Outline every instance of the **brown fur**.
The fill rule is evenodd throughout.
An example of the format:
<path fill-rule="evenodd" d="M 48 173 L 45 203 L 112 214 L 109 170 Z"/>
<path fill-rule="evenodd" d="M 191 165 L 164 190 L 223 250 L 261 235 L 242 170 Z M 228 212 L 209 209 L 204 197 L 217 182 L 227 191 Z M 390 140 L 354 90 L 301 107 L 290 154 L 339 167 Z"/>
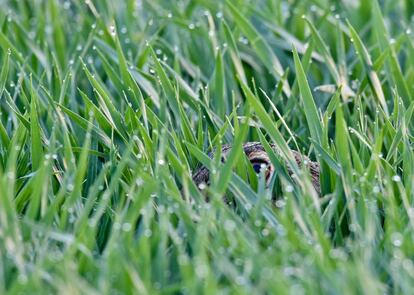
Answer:
<path fill-rule="evenodd" d="M 312 183 L 317 193 L 320 194 L 320 168 L 319 163 L 313 162 L 307 157 L 302 155 L 298 152 L 292 150 L 292 152 L 297 164 L 301 167 L 304 161 L 306 164 L 306 166 L 309 170 L 311 177 Z M 269 157 L 265 151 L 264 147 L 258 142 L 249 142 L 245 144 L 244 143 L 243 148 L 244 152 L 249 159 L 251 161 L 255 159 L 259 159 L 267 164 L 270 168 L 270 177 L 273 173 L 273 167 L 271 164 Z M 193 174 L 193 181 L 198 185 L 204 183 L 208 184 L 209 180 L 209 172 L 206 167 L 202 167 Z M 225 160 L 231 148 L 231 145 L 224 145 L 222 148 L 222 160 L 226 161 Z M 293 173 L 289 165 L 287 168 L 289 175 L 292 175 Z M 209 154 L 210 159 L 214 156 L 213 152 Z M 277 150 L 273 144 L 272 147 L 277 154 Z"/>

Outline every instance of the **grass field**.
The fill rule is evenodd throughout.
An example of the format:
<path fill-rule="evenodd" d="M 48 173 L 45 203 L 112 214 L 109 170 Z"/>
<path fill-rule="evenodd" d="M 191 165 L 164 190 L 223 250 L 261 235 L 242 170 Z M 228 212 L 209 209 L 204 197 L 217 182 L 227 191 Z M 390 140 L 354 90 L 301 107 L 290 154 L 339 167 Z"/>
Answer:
<path fill-rule="evenodd" d="M 148 0 L 24 1 L 0 0 L 0 294 L 411 294 L 414 287 L 414 73 L 413 2 L 409 0 L 257 0 Z M 262 174 L 256 177 L 241 150 L 242 142 L 275 143 L 281 154 L 269 153 L 278 173 L 267 188 Z M 296 166 L 294 178 L 288 176 L 284 162 L 293 162 L 289 148 L 302 152 L 321 164 L 321 197 L 314 191 L 307 171 Z M 212 184 L 199 190 L 192 180 L 191 174 L 204 164 L 212 171 Z M 231 160 L 221 164 L 219 155 L 210 160 L 206 153 L 225 144 L 232 143 Z M 224 194 L 232 204 L 221 201 Z"/>

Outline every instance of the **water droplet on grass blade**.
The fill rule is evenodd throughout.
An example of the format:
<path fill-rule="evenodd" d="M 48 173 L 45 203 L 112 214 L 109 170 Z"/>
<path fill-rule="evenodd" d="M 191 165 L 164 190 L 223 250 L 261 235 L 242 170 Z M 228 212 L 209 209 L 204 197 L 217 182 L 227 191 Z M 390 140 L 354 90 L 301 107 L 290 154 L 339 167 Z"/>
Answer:
<path fill-rule="evenodd" d="M 236 228 L 236 224 L 233 220 L 229 220 L 229 219 L 224 222 L 224 227 L 226 231 L 232 231 Z"/>
<path fill-rule="evenodd" d="M 401 181 L 401 177 L 398 175 L 394 175 L 392 178 L 393 181 L 396 182 L 400 182 Z"/>
<path fill-rule="evenodd" d="M 396 247 L 400 247 L 402 245 L 403 237 L 401 233 L 397 232 L 393 233 L 392 233 L 391 237 L 391 241 L 394 246 Z"/>
<path fill-rule="evenodd" d="M 112 36 L 116 36 L 116 29 L 114 25 L 111 25 L 109 29 L 110 33 Z"/>
<path fill-rule="evenodd" d="M 286 191 L 284 192 L 293 192 L 294 189 L 292 185 L 288 184 L 289 185 L 286 185 L 284 190 Z"/>
<path fill-rule="evenodd" d="M 263 236 L 268 236 L 269 234 L 269 230 L 266 228 L 264 228 L 261 232 Z"/>
<path fill-rule="evenodd" d="M 145 237 L 151 237 L 152 235 L 152 231 L 150 229 L 146 229 L 144 232 Z"/>
<path fill-rule="evenodd" d="M 357 225 L 353 223 L 350 223 L 349 226 L 349 230 L 352 232 L 356 232 L 357 228 Z"/>
<path fill-rule="evenodd" d="M 187 256 L 184 254 L 182 254 L 178 256 L 178 264 L 183 265 L 188 264 L 189 260 Z"/>
<path fill-rule="evenodd" d="M 136 185 L 139 186 L 140 186 L 144 184 L 144 182 L 142 178 L 137 178 L 136 181 Z"/>
<path fill-rule="evenodd" d="M 287 203 L 283 200 L 277 200 L 275 203 L 276 207 L 281 208 L 283 208 L 286 204 Z"/>
<path fill-rule="evenodd" d="M 132 225 L 129 223 L 123 223 L 122 225 L 122 229 L 124 232 L 128 232 L 132 229 Z"/>
<path fill-rule="evenodd" d="M 70 182 L 67 186 L 67 190 L 70 192 L 73 191 L 74 187 L 75 186 L 71 183 Z"/>
<path fill-rule="evenodd" d="M 197 265 L 195 270 L 197 277 L 201 278 L 205 278 L 208 272 L 208 268 L 206 264 L 202 263 L 201 263 Z"/>

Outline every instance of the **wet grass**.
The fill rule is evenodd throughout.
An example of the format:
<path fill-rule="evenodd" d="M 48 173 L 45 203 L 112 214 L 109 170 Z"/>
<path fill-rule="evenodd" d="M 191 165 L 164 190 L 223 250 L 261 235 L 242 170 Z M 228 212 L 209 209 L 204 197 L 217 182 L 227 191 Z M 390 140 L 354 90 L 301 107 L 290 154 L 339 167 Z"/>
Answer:
<path fill-rule="evenodd" d="M 412 35 L 414 6 L 410 1 L 373 0 L 365 1 L 303 0 L 290 1 L 206 0 L 178 1 L 14 1 L 0 0 L 0 265 L 0 293 L 21 294 L 201 294 L 286 294 L 366 294 L 411 293 L 414 283 L 414 168 L 413 131 L 414 40 Z M 265 187 L 263 177 L 252 174 L 240 147 L 245 141 L 273 142 L 281 153 L 269 155 L 278 172 L 270 187 Z M 294 165 L 290 149 L 298 150 L 321 164 L 321 198 L 314 192 L 308 172 Z M 199 190 L 191 179 L 192 172 L 204 164 L 212 170 L 211 185 Z M 206 153 L 229 142 L 234 146 L 226 163 L 206 157 Z M 289 177 L 283 162 L 291 163 L 295 176 Z M 232 201 L 230 206 L 221 201 L 223 194 Z"/>

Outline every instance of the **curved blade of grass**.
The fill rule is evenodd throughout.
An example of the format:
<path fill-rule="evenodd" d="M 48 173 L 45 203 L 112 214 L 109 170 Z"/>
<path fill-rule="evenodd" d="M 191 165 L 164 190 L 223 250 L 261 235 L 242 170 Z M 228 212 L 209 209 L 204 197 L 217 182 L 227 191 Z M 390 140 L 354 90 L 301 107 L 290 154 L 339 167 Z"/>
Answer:
<path fill-rule="evenodd" d="M 217 114 L 221 117 L 223 117 L 226 111 L 227 107 L 226 105 L 227 99 L 225 88 L 225 77 L 223 63 L 223 59 L 220 49 L 216 56 L 215 69 L 213 74 L 212 89 L 211 93 L 213 96 L 214 105 L 216 109 Z"/>
<path fill-rule="evenodd" d="M 236 162 L 241 156 L 243 152 L 242 146 L 245 140 L 246 135 L 248 130 L 248 123 L 247 125 L 248 120 L 246 120 L 241 126 L 238 132 L 234 136 L 234 140 L 232 144 L 232 148 L 227 157 L 227 159 L 223 167 L 219 172 L 219 179 L 216 186 L 214 187 L 218 195 L 220 196 L 224 194 L 232 175 L 232 170 Z"/>
<path fill-rule="evenodd" d="M 0 97 L 1 99 L 7 80 L 9 71 L 9 67 L 10 59 L 11 52 L 6 52 L 3 56 L 3 61 L 1 69 L 0 78 Z"/>
<path fill-rule="evenodd" d="M 226 39 L 229 45 L 230 50 L 230 54 L 234 65 L 238 76 L 243 82 L 243 83 L 247 84 L 247 80 L 245 72 L 241 61 L 239 52 L 235 41 L 234 36 L 225 20 L 223 20 L 223 24 L 224 32 L 226 36 Z"/>
<path fill-rule="evenodd" d="M 320 34 L 311 21 L 307 18 L 305 18 L 305 19 L 309 26 L 311 30 L 316 47 L 321 51 L 322 56 L 324 59 L 331 73 L 331 74 L 337 82 L 340 82 L 340 76 L 334 60 L 328 48 L 328 47 L 322 38 Z M 295 50 L 297 50 L 296 48 L 295 46 Z"/>
<path fill-rule="evenodd" d="M 284 71 L 281 64 L 279 60 L 263 37 L 260 34 L 229 0 L 226 0 L 226 4 L 230 11 L 238 28 L 240 29 L 247 38 L 254 49 L 256 53 L 265 66 L 280 79 L 284 76 Z M 285 81 L 283 85 L 283 90 L 287 97 L 289 97 L 291 92 L 289 84 Z"/>
<path fill-rule="evenodd" d="M 363 63 L 367 73 L 371 87 L 386 114 L 388 114 L 388 108 L 386 103 L 384 94 L 382 88 L 381 83 L 376 72 L 374 71 L 372 61 L 367 49 L 362 42 L 362 41 L 357 33 L 350 23 L 348 21 L 348 25 L 353 41 L 353 43 L 362 63 Z"/>
<path fill-rule="evenodd" d="M 179 109 L 178 105 L 179 105 L 178 97 L 176 96 L 176 92 L 174 89 L 173 85 L 168 77 L 156 55 L 152 48 L 151 49 L 151 53 L 155 66 L 155 70 L 157 74 L 159 77 L 159 82 L 165 94 L 165 98 L 170 106 L 171 106 L 175 114 L 179 114 Z"/>
<path fill-rule="evenodd" d="M 41 139 L 41 132 L 37 110 L 37 95 L 31 86 L 31 98 L 30 121 L 31 145 L 32 167 L 32 171 L 36 171 L 40 166 L 41 162 L 43 158 L 43 151 Z"/>
<path fill-rule="evenodd" d="M 297 76 L 299 90 L 301 95 L 300 96 L 304 105 L 304 110 L 312 139 L 317 142 L 321 142 L 322 136 L 322 125 L 318 113 L 308 82 L 297 52 L 294 48 L 293 54 Z"/>
<path fill-rule="evenodd" d="M 379 43 L 382 50 L 386 50 L 388 48 L 392 49 L 391 50 L 388 61 L 391 69 L 392 70 L 387 72 L 387 76 L 389 77 L 389 80 L 394 82 L 400 92 L 403 99 L 407 106 L 410 104 L 413 99 L 403 74 L 395 51 L 392 42 L 390 42 L 389 35 L 381 10 L 378 0 L 373 0 L 372 3 L 373 8 L 372 11 L 373 28 L 376 33 L 377 39 Z"/>
<path fill-rule="evenodd" d="M 277 129 L 275 124 L 267 113 L 257 97 L 253 93 L 247 86 L 241 83 L 241 86 L 246 97 L 249 103 L 252 107 L 258 117 L 269 135 L 277 147 L 294 171 L 298 172 L 298 168 L 296 163 L 293 159 L 290 149 L 279 130 Z"/>

